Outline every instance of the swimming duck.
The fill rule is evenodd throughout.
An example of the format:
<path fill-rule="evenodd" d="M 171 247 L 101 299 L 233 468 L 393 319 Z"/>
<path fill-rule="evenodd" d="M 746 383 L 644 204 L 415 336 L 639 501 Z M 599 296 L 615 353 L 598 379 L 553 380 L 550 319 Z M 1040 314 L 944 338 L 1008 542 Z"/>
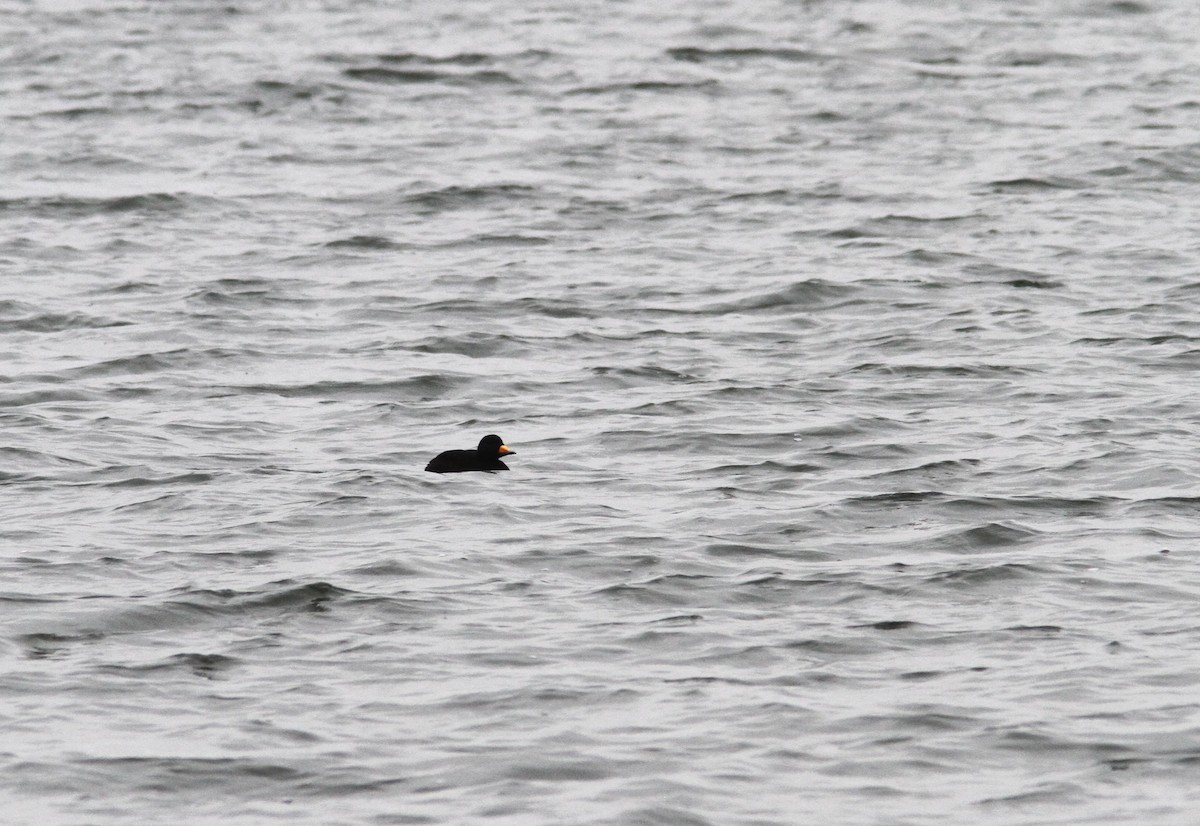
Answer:
<path fill-rule="evenodd" d="M 476 449 L 451 450 L 440 453 L 426 465 L 425 471 L 437 473 L 450 473 L 474 471 L 505 471 L 510 469 L 500 460 L 500 456 L 515 455 L 515 451 L 511 450 L 498 435 L 491 434 L 482 438 Z"/>

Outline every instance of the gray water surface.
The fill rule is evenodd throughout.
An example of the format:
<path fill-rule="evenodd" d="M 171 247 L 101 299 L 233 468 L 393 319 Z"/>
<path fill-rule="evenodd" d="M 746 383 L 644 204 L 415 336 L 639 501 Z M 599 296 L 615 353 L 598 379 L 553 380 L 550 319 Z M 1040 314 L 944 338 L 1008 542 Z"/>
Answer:
<path fill-rule="evenodd" d="M 754 824 L 1195 824 L 1200 806 L 1200 491 L 1200 241 L 1200 6 L 1183 2 L 833 0 L 693 3 L 324 0 L 266 3 L 9 1 L 0 10 L 0 793 L 7 824 Z M 423 473 L 428 458 L 496 432 L 517 452 L 508 474 Z"/>

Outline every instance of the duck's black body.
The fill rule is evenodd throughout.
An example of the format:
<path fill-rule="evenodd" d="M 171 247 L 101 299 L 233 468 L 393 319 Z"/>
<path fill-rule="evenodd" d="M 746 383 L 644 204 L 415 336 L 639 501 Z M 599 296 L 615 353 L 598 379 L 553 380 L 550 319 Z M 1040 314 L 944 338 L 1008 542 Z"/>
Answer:
<path fill-rule="evenodd" d="M 499 458 L 503 456 L 516 454 L 496 435 L 488 435 L 483 438 L 476 449 L 468 450 L 452 450 L 443 452 L 430 461 L 425 468 L 426 471 L 437 473 L 450 473 L 474 471 L 506 471 L 510 469 Z"/>

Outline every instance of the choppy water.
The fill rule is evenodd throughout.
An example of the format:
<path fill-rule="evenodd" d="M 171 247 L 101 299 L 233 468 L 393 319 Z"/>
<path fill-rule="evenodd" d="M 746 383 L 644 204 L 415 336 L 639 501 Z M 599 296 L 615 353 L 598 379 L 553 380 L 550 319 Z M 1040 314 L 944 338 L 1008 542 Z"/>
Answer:
<path fill-rule="evenodd" d="M 1200 294 L 1200 10 L 1181 0 L 1114 2 L 644 2 L 41 2 L 0 6 L 0 663 L 0 779 L 6 823 L 975 824 L 1195 823 L 1200 806 L 1199 580 Z M 436 476 L 420 470 L 431 455 L 498 431 L 517 452 L 512 473 Z"/>

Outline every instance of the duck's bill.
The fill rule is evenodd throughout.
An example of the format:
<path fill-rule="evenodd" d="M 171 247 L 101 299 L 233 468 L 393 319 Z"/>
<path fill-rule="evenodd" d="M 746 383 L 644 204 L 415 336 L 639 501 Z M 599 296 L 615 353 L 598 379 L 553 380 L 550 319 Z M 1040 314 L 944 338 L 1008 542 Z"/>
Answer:
<path fill-rule="evenodd" d="M 514 451 L 507 446 L 502 444 L 498 449 L 498 453 L 502 456 L 509 455 L 515 455 L 515 451 Z"/>

